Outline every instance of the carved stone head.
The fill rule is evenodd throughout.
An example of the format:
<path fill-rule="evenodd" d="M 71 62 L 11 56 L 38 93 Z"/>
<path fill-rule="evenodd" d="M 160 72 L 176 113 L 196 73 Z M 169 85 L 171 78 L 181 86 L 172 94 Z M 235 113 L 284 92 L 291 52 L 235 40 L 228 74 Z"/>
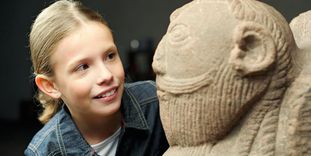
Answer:
<path fill-rule="evenodd" d="M 166 33 L 158 45 L 153 62 L 153 68 L 156 74 L 156 80 L 158 88 L 158 94 L 160 101 L 160 112 L 163 125 L 170 145 L 192 146 L 208 142 L 215 142 L 225 137 L 255 105 L 264 100 L 271 99 L 278 99 L 283 95 L 285 84 L 290 80 L 286 75 L 290 69 L 290 56 L 289 51 L 295 46 L 290 29 L 284 18 L 272 8 L 260 2 L 252 0 L 195 0 L 173 12 L 170 17 L 170 23 Z M 276 92 L 272 94 L 267 95 L 267 92 Z"/>
<path fill-rule="evenodd" d="M 311 16 L 311 10 L 310 10 L 303 13 L 296 17 L 290 22 L 290 26 L 293 32 L 294 37 L 298 47 L 301 54 L 300 54 L 296 56 L 294 62 L 298 68 L 304 68 L 303 66 L 307 65 L 308 63 L 309 67 L 311 65 L 310 61 L 311 57 Z"/>
<path fill-rule="evenodd" d="M 306 47 L 311 47 L 311 10 L 308 11 L 303 13 L 302 13 L 291 21 L 290 26 L 293 32 L 294 36 L 295 39 L 298 46 L 299 47 L 303 48 Z"/>

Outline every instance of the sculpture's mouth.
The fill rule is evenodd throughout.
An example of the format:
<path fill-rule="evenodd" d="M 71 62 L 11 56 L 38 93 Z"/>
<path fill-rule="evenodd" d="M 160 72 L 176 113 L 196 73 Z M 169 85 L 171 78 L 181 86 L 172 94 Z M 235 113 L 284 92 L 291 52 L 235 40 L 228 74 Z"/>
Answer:
<path fill-rule="evenodd" d="M 158 75 L 156 78 L 156 82 L 159 89 L 162 90 L 175 94 L 186 93 L 192 92 L 197 90 L 212 83 L 213 79 L 213 72 L 208 72 L 199 76 L 191 78 L 181 79 L 174 78 L 164 75 Z"/>

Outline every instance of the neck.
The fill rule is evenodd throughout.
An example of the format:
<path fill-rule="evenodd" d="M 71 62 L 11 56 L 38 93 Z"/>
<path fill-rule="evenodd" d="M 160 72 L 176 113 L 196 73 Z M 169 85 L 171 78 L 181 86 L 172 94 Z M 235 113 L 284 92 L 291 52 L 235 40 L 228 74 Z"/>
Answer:
<path fill-rule="evenodd" d="M 119 129 L 121 125 L 122 116 L 120 111 L 119 111 L 114 114 L 110 116 L 100 117 L 90 117 L 87 119 L 74 119 L 75 122 L 82 135 L 86 140 L 89 144 L 95 144 L 100 142 L 104 140 L 110 136 L 117 131 L 118 127 Z M 100 118 L 99 120 L 97 119 L 96 121 L 96 118 Z"/>

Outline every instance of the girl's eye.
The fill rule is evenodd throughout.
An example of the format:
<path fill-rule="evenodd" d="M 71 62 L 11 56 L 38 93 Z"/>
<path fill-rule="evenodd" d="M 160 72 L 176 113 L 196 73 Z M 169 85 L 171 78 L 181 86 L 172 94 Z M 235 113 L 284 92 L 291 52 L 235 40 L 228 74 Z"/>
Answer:
<path fill-rule="evenodd" d="M 115 56 L 116 58 L 116 53 L 112 52 L 108 54 L 107 57 L 108 62 L 110 60 L 114 60 Z"/>
<path fill-rule="evenodd" d="M 76 69 L 76 71 L 82 71 L 88 69 L 90 67 L 86 64 L 83 64 L 79 65 Z"/>

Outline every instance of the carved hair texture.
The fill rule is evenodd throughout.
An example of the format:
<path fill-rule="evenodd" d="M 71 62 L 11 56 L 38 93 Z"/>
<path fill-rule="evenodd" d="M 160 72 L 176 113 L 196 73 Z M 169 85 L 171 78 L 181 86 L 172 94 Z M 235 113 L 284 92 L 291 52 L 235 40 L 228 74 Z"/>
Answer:
<path fill-rule="evenodd" d="M 41 74 L 45 75 L 49 77 L 53 77 L 53 66 L 50 60 L 54 50 L 60 41 L 67 36 L 72 32 L 77 29 L 78 29 L 81 24 L 88 21 L 92 21 L 99 22 L 107 26 L 107 24 L 100 15 L 96 12 L 87 8 L 80 3 L 76 1 L 66 0 L 61 0 L 54 3 L 45 9 L 38 15 L 33 24 L 29 37 L 31 56 L 33 67 L 34 75 Z M 44 92 L 39 91 L 37 97 L 41 104 L 44 110 L 39 119 L 42 123 L 46 123 L 57 111 L 59 108 L 61 103 L 59 99 L 53 99 L 43 93 Z"/>
<path fill-rule="evenodd" d="M 275 71 L 276 75 L 280 72 L 288 72 L 290 69 L 291 55 L 290 53 L 295 45 L 294 39 L 288 24 L 281 14 L 277 12 L 274 8 L 263 3 L 252 0 L 228 0 L 230 3 L 230 7 L 232 12 L 236 18 L 242 22 L 244 21 L 246 22 L 248 21 L 257 23 L 262 26 L 266 28 L 268 32 L 270 32 L 274 42 L 276 44 L 277 58 L 276 62 L 277 62 Z"/>
<path fill-rule="evenodd" d="M 277 126 L 279 107 L 286 88 L 291 78 L 287 75 L 291 68 L 291 58 L 292 54 L 289 52 L 292 52 L 295 45 L 294 39 L 287 22 L 276 10 L 269 6 L 263 3 L 252 0 L 228 0 L 231 4 L 231 9 L 236 18 L 242 21 L 249 21 L 257 23 L 261 25 L 266 28 L 270 32 L 274 42 L 276 46 L 276 62 L 273 76 L 270 85 L 268 89 L 268 93 L 264 98 L 262 106 L 256 107 L 254 113 L 248 121 L 248 131 L 242 139 L 241 142 L 243 147 L 241 149 L 240 155 L 249 155 L 253 142 L 257 134 L 260 125 L 262 125 L 262 131 L 268 130 L 263 137 L 266 142 L 262 142 L 261 152 L 260 153 L 264 155 L 274 155 L 275 141 Z M 268 118 L 267 122 L 263 122 L 264 121 L 263 117 Z"/>

